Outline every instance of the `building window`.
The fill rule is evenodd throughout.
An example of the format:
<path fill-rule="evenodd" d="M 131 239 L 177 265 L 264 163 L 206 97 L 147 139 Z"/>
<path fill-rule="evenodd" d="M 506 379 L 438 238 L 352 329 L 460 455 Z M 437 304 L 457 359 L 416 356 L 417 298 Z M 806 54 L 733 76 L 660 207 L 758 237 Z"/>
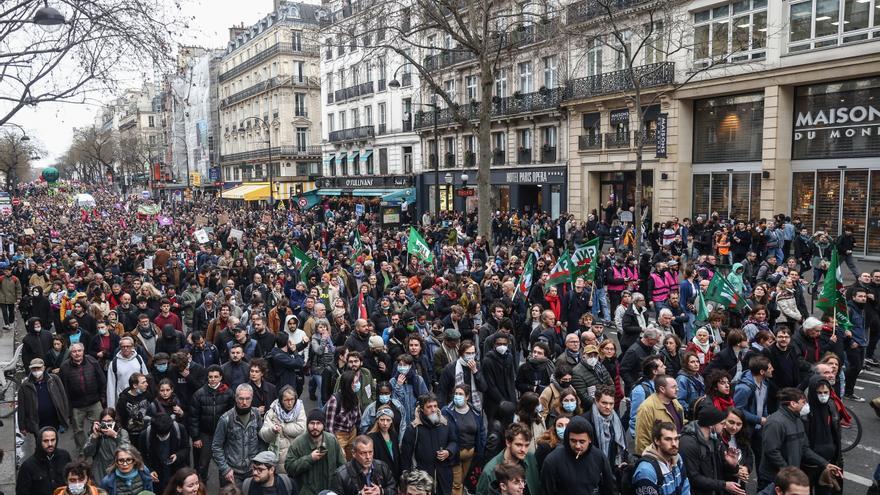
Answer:
<path fill-rule="evenodd" d="M 532 150 L 532 133 L 531 129 L 520 129 L 518 132 L 518 145 L 521 150 Z"/>
<path fill-rule="evenodd" d="M 413 171 L 413 154 L 411 145 L 402 147 L 403 165 L 403 174 L 411 174 Z"/>
<path fill-rule="evenodd" d="M 291 32 L 291 42 L 293 50 L 298 51 L 302 51 L 302 32 L 295 30 Z"/>
<path fill-rule="evenodd" d="M 594 38 L 589 40 L 587 50 L 587 76 L 597 76 L 602 74 L 602 44 L 600 40 Z"/>
<path fill-rule="evenodd" d="M 532 68 L 532 63 L 528 61 L 526 62 L 522 62 L 518 64 L 519 76 L 519 92 L 524 94 L 533 92 L 534 90 Z"/>
<path fill-rule="evenodd" d="M 386 127 L 387 123 L 386 108 L 386 103 L 382 102 L 377 104 L 377 116 L 379 127 L 379 132 L 385 132 L 387 131 Z"/>
<path fill-rule="evenodd" d="M 308 128 L 302 127 L 296 127 L 296 142 L 298 151 L 304 151 L 307 149 L 308 137 Z"/>
<path fill-rule="evenodd" d="M 364 63 L 365 73 L 366 77 L 365 82 L 372 82 L 373 80 L 372 75 L 373 77 L 373 66 L 372 61 L 368 59 Z"/>
<path fill-rule="evenodd" d="M 493 151 L 502 151 L 502 152 L 506 150 L 506 137 L 504 132 L 497 132 L 492 134 Z"/>
<path fill-rule="evenodd" d="M 339 114 L 340 125 L 339 130 L 343 130 L 348 128 L 346 124 L 346 115 L 345 111 L 340 111 Z"/>
<path fill-rule="evenodd" d="M 664 26 L 662 21 L 655 21 L 652 26 L 650 23 L 645 25 L 646 40 L 645 47 L 645 64 L 651 64 L 665 61 L 666 51 L 664 44 Z"/>
<path fill-rule="evenodd" d="M 358 65 L 352 65 L 350 70 L 352 82 L 352 86 L 356 86 L 360 83 L 359 82 L 360 69 Z"/>
<path fill-rule="evenodd" d="M 541 129 L 543 140 L 542 146 L 545 148 L 555 148 L 557 145 L 557 128 L 554 126 L 549 126 Z"/>
<path fill-rule="evenodd" d="M 546 57 L 543 58 L 544 70 L 544 87 L 548 89 L 553 89 L 557 87 L 558 83 L 558 59 L 556 55 L 552 56 Z"/>
<path fill-rule="evenodd" d="M 601 114 L 597 112 L 582 115 L 582 121 L 583 129 L 581 139 L 580 137 L 579 149 L 601 148 L 601 130 L 600 126 Z"/>
<path fill-rule="evenodd" d="M 701 100 L 697 100 L 694 105 L 694 163 L 711 163 L 753 161 L 761 161 L 763 129 L 763 94 L 747 94 Z"/>
<path fill-rule="evenodd" d="M 373 124 L 372 107 L 370 106 L 365 106 L 364 108 L 363 106 L 364 112 L 364 125 L 367 126 L 372 126 Z"/>
<path fill-rule="evenodd" d="M 305 82 L 305 63 L 301 61 L 296 61 L 293 66 L 294 70 L 294 76 L 296 81 L 300 83 Z"/>
<path fill-rule="evenodd" d="M 497 71 L 495 82 L 495 96 L 503 98 L 508 96 L 507 68 L 502 68 Z"/>
<path fill-rule="evenodd" d="M 718 172 L 698 174 L 693 175 L 693 190 L 692 201 L 693 215 L 707 218 L 712 212 L 716 212 L 723 218 L 729 217 L 744 221 L 755 220 L 760 217 L 760 195 L 761 173 L 745 172 Z M 807 221 L 806 225 L 810 225 L 810 220 L 800 217 Z"/>
<path fill-rule="evenodd" d="M 327 116 L 327 121 L 328 133 L 333 131 L 335 130 L 334 121 L 334 114 L 330 112 Z"/>
<path fill-rule="evenodd" d="M 386 59 L 383 55 L 377 58 L 377 80 L 386 80 Z"/>
<path fill-rule="evenodd" d="M 155 117 L 153 116 L 148 116 L 148 127 L 155 127 Z"/>
<path fill-rule="evenodd" d="M 456 149 L 455 138 L 451 137 L 446 137 L 448 138 L 444 138 L 444 148 L 445 152 L 444 159 L 444 168 L 454 168 L 456 165 Z"/>
<path fill-rule="evenodd" d="M 379 161 L 379 165 L 380 175 L 389 175 L 388 164 L 388 152 L 387 148 L 380 148 L 378 151 Z"/>
<path fill-rule="evenodd" d="M 455 80 L 451 79 L 452 80 L 447 80 L 443 83 L 446 96 L 452 103 L 456 103 L 456 99 Z"/>
<path fill-rule="evenodd" d="M 307 116 L 306 103 L 306 95 L 302 93 L 295 93 L 295 116 L 300 116 L 304 117 Z"/>
<path fill-rule="evenodd" d="M 880 32 L 870 30 L 880 26 L 880 0 L 808 0 L 800 2 L 791 2 L 789 9 L 789 51 L 793 52 L 869 39 L 878 39 Z"/>
<path fill-rule="evenodd" d="M 360 127 L 360 117 L 359 112 L 357 108 L 354 108 L 350 110 L 352 125 L 353 129 L 354 128 Z"/>
<path fill-rule="evenodd" d="M 618 45 L 615 50 L 616 55 L 615 64 L 616 70 L 625 70 L 629 66 L 628 57 L 632 59 L 633 55 L 631 42 L 632 36 L 632 32 L 628 30 L 620 32 L 620 40 L 615 35 L 614 43 Z"/>
<path fill-rule="evenodd" d="M 735 62 L 766 58 L 767 8 L 767 0 L 740 0 L 735 2 L 695 12 L 694 17 L 694 64 L 703 67 L 718 63 Z"/>
<path fill-rule="evenodd" d="M 466 88 L 466 95 L 468 101 L 478 101 L 478 80 L 477 76 L 468 76 L 465 78 Z"/>

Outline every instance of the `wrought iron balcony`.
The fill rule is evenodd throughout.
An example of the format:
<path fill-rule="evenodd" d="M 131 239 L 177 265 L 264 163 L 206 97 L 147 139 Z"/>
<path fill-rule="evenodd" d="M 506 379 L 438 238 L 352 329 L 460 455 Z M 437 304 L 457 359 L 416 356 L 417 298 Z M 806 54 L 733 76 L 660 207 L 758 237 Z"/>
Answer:
<path fill-rule="evenodd" d="M 560 22 L 555 19 L 550 19 L 540 23 L 527 25 L 521 25 L 515 30 L 496 36 L 490 43 L 489 52 L 504 49 L 512 49 L 519 48 L 536 43 L 547 41 L 559 32 Z M 424 57 L 424 68 L 428 71 L 434 71 L 476 60 L 477 55 L 471 51 L 457 48 L 444 48 L 438 53 Z"/>
<path fill-rule="evenodd" d="M 532 150 L 529 148 L 519 148 L 517 152 L 517 164 L 530 164 L 532 161 Z"/>
<path fill-rule="evenodd" d="M 335 91 L 335 101 L 338 103 L 350 99 L 374 93 L 374 85 L 373 81 L 368 81 L 360 84 Z"/>
<path fill-rule="evenodd" d="M 317 45 L 313 45 L 288 42 L 278 42 L 259 52 L 249 59 L 218 76 L 218 82 L 222 83 L 248 71 L 267 61 L 272 57 L 279 54 L 300 54 L 304 56 L 316 56 L 320 53 Z"/>
<path fill-rule="evenodd" d="M 578 137 L 578 150 L 598 150 L 602 148 L 602 134 L 585 134 Z"/>
<path fill-rule="evenodd" d="M 247 88 L 221 100 L 220 105 L 221 109 L 225 108 L 267 91 L 281 87 L 301 87 L 305 88 L 312 87 L 318 87 L 319 82 L 317 78 L 302 77 L 294 76 L 277 76 L 257 83 Z"/>
<path fill-rule="evenodd" d="M 451 50 L 442 51 L 439 53 L 425 57 L 424 64 L 425 69 L 429 71 L 433 71 L 459 64 L 460 63 L 475 60 L 477 55 L 470 51 L 457 50 L 453 49 Z"/>
<path fill-rule="evenodd" d="M 505 160 L 506 154 L 505 150 L 496 149 L 493 151 L 492 164 L 495 165 L 505 165 Z"/>
<path fill-rule="evenodd" d="M 469 168 L 471 167 L 475 167 L 476 165 L 476 155 L 474 152 L 470 151 L 466 151 L 464 155 L 464 166 Z"/>
<path fill-rule="evenodd" d="M 515 94 L 511 96 L 493 100 L 492 112 L 492 116 L 511 115 L 553 109 L 557 108 L 562 102 L 565 92 L 565 88 L 561 87 L 552 89 L 544 89 L 534 92 L 523 94 Z"/>
<path fill-rule="evenodd" d="M 592 20 L 600 19 L 608 15 L 609 11 L 613 13 L 632 8 L 647 3 L 653 0 L 582 0 L 568 6 L 567 11 L 567 23 L 570 25 Z"/>
<path fill-rule="evenodd" d="M 387 125 L 384 123 L 379 123 L 378 125 L 377 134 L 380 135 L 386 134 L 388 132 Z"/>
<path fill-rule="evenodd" d="M 456 165 L 456 157 L 454 153 L 446 153 L 445 155 L 444 164 L 445 168 L 454 168 Z"/>
<path fill-rule="evenodd" d="M 555 163 L 557 160 L 557 147 L 544 145 L 541 150 L 541 163 Z"/>
<path fill-rule="evenodd" d="M 328 142 L 339 142 L 360 140 L 364 140 L 375 137 L 375 130 L 374 126 L 362 126 L 358 127 L 329 132 Z"/>
<path fill-rule="evenodd" d="M 635 67 L 632 74 L 627 70 L 622 70 L 571 80 L 566 89 L 565 100 L 585 98 L 627 91 L 633 89 L 637 80 L 641 88 L 656 87 L 674 83 L 674 62 L 660 62 L 643 66 Z"/>
<path fill-rule="evenodd" d="M 656 131 L 652 129 L 646 130 L 644 134 L 637 133 L 633 133 L 637 136 L 643 136 L 642 141 L 643 146 L 651 147 L 656 146 L 656 141 L 657 137 L 656 135 Z M 636 143 L 638 145 L 638 139 Z"/>
<path fill-rule="evenodd" d="M 322 155 L 321 146 L 317 145 L 309 145 L 307 146 L 280 146 L 271 148 L 271 156 L 273 160 L 288 157 L 296 158 L 319 157 Z M 269 158 L 269 148 L 263 148 L 256 150 L 234 153 L 221 156 L 221 162 L 235 162 L 248 160 L 265 159 Z"/>
<path fill-rule="evenodd" d="M 609 149 L 630 148 L 630 133 L 626 133 L 606 133 L 604 139 L 606 148 Z"/>

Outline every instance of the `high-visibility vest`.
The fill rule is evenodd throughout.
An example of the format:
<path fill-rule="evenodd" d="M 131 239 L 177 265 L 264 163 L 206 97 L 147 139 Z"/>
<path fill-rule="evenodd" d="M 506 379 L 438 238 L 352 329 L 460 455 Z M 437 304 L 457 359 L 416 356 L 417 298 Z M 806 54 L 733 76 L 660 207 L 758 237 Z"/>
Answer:
<path fill-rule="evenodd" d="M 661 276 L 655 272 L 650 275 L 653 282 L 653 288 L 651 296 L 651 300 L 654 302 L 662 302 L 668 299 L 668 297 L 670 290 L 668 280 L 665 276 Z"/>
<path fill-rule="evenodd" d="M 626 279 L 628 274 L 625 267 L 620 269 L 616 266 L 612 267 L 615 280 L 616 279 Z M 625 290 L 625 283 L 622 282 L 618 284 L 607 284 L 607 291 L 612 291 L 619 292 Z"/>

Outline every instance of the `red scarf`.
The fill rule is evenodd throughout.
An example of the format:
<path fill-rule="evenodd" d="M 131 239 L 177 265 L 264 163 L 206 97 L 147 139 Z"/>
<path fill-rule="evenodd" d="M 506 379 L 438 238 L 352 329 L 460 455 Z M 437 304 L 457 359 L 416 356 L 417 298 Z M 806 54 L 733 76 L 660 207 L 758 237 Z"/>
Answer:
<path fill-rule="evenodd" d="M 715 396 L 712 400 L 713 404 L 718 411 L 725 412 L 729 408 L 734 407 L 734 402 L 732 398 L 726 398 L 719 396 Z"/>
<path fill-rule="evenodd" d="M 368 319 L 366 307 L 364 303 L 364 293 L 360 292 L 358 301 L 359 317 L 361 319 Z"/>
<path fill-rule="evenodd" d="M 545 299 L 549 306 L 549 309 L 552 310 L 557 320 L 560 319 L 561 311 L 561 303 L 560 299 L 558 295 L 546 294 Z"/>

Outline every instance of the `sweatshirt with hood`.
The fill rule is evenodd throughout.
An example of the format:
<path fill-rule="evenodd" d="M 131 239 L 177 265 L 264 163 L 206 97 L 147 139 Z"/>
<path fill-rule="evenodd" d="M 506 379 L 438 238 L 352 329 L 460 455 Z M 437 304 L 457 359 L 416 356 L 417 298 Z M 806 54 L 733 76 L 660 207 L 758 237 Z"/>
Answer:
<path fill-rule="evenodd" d="M 52 348 L 52 342 L 53 338 L 52 333 L 48 331 L 48 325 L 36 317 L 32 317 L 27 320 L 26 325 L 27 334 L 22 340 L 22 361 L 25 367 L 28 367 L 31 361 L 35 358 L 45 359 L 46 355 Z M 37 322 L 41 322 L 41 330 L 38 332 L 33 329 Z"/>
<path fill-rule="evenodd" d="M 657 473 L 651 462 L 640 462 L 636 467 L 632 479 L 632 485 L 636 493 L 643 495 L 673 495 L 677 493 L 690 493 L 690 485 L 682 458 L 677 453 L 667 461 L 655 446 L 651 444 L 643 451 L 642 460 L 653 460 L 657 462 L 663 477 L 662 481 L 657 479 Z"/>
<path fill-rule="evenodd" d="M 608 460 L 599 448 L 592 444 L 594 436 L 592 425 L 582 416 L 576 416 L 571 420 L 566 429 L 562 444 L 549 454 L 544 462 L 541 474 L 543 493 L 554 494 L 566 493 L 612 495 L 618 493 L 615 484 L 615 478 Z M 571 447 L 569 439 L 571 433 L 587 433 L 591 441 L 584 453 L 577 455 Z"/>

